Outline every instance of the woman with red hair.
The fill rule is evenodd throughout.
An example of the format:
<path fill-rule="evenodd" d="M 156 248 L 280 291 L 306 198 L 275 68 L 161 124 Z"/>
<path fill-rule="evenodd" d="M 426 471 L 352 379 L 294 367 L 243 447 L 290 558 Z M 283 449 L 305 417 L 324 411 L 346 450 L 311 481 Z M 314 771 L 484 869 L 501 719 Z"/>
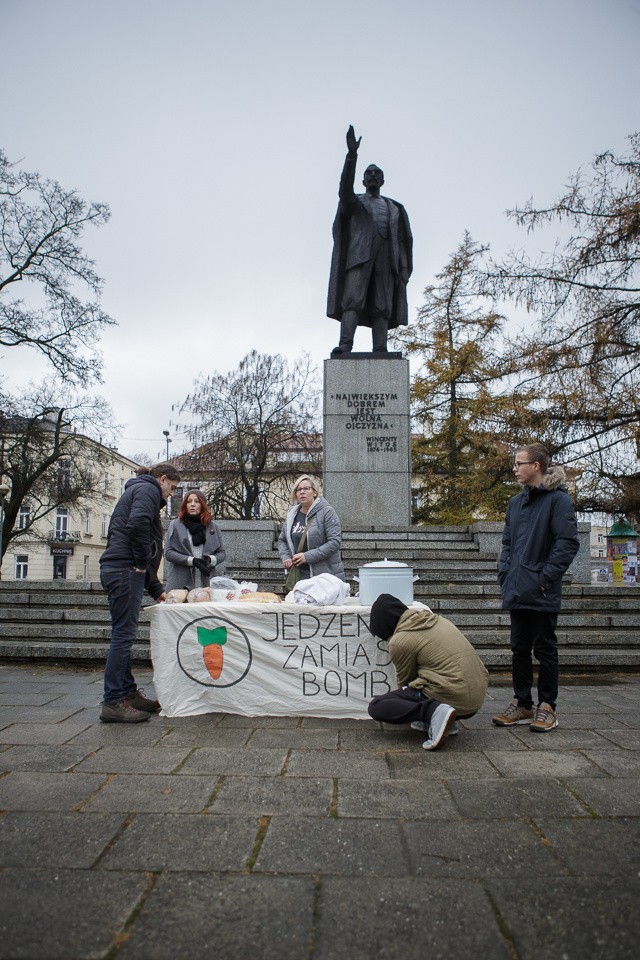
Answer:
<path fill-rule="evenodd" d="M 223 545 L 219 526 L 213 521 L 211 512 L 204 496 L 200 490 L 190 490 L 181 505 L 177 519 L 170 524 L 166 539 L 165 554 L 165 591 L 184 588 L 190 590 L 197 587 L 208 586 L 211 576 L 223 573 L 226 554 Z"/>

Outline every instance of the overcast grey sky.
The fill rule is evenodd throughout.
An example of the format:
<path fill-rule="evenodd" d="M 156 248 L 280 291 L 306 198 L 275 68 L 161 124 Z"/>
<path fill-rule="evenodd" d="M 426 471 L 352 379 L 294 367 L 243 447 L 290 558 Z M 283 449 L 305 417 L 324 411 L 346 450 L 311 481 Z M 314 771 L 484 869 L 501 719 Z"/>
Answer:
<path fill-rule="evenodd" d="M 120 447 L 123 453 L 162 453 L 172 405 L 184 399 L 198 373 L 232 370 L 250 348 L 296 357 L 305 349 L 319 365 L 337 342 L 338 323 L 325 317 L 332 225 L 348 124 L 362 137 L 357 183 L 369 162 L 385 169 L 385 193 L 406 205 L 414 234 L 415 270 L 409 286 L 410 317 L 415 315 L 425 289 L 458 245 L 466 228 L 497 255 L 526 240 L 503 212 L 532 196 L 542 206 L 558 195 L 569 175 L 603 149 L 626 150 L 625 137 L 638 128 L 640 0 L 283 0 L 234 2 L 205 0 L 0 0 L 3 90 L 0 105 L 0 143 L 10 157 L 93 200 L 110 203 L 113 218 L 106 227 L 86 233 L 83 243 L 105 280 L 103 306 L 120 324 L 104 336 L 104 393 L 124 427 Z M 41 371 L 27 352 L 0 360 L 8 386 L 18 386 Z M 355 348 L 370 350 L 370 332 L 358 331 Z"/>

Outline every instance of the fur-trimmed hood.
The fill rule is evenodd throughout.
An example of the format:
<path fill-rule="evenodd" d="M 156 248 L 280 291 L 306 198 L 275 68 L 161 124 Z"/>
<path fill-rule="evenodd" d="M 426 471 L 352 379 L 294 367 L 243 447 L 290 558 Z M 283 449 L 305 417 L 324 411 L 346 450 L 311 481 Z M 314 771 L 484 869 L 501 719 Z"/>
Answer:
<path fill-rule="evenodd" d="M 548 468 L 541 484 L 536 486 L 524 485 L 522 489 L 522 495 L 525 501 L 546 494 L 561 490 L 568 493 L 565 483 L 565 472 L 563 467 L 557 465 L 553 465 Z"/>
<path fill-rule="evenodd" d="M 566 477 L 564 468 L 558 465 L 550 465 L 544 477 L 541 487 L 548 490 L 555 490 L 565 485 Z"/>

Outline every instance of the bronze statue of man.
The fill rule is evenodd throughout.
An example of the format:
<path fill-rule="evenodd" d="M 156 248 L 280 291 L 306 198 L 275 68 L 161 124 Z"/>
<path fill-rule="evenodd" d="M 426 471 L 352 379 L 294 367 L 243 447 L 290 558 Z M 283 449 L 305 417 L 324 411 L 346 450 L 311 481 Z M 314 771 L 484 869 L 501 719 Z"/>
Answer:
<path fill-rule="evenodd" d="M 354 194 L 354 183 L 357 153 L 362 138 L 357 139 L 351 125 L 346 136 L 348 150 L 339 186 L 339 206 L 333 226 L 334 243 L 328 294 L 327 315 L 341 322 L 339 345 L 332 352 L 332 357 L 352 352 L 354 335 L 358 325 L 372 327 L 373 354 L 386 354 L 388 330 L 408 323 L 406 286 L 412 271 L 412 236 L 407 213 L 402 205 L 379 194 L 384 181 L 383 171 L 373 164 L 366 168 L 363 179 L 366 194 Z"/>

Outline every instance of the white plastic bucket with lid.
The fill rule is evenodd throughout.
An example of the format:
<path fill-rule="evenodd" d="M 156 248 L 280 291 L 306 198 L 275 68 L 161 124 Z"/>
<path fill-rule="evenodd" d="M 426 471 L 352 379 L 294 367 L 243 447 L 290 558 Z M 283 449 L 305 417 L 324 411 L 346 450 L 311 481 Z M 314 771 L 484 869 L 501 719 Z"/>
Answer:
<path fill-rule="evenodd" d="M 359 595 L 360 603 L 365 606 L 371 606 L 378 596 L 384 593 L 388 593 L 397 598 L 407 605 L 411 605 L 413 601 L 413 583 L 418 580 L 418 576 L 413 576 L 413 568 L 399 561 L 385 560 L 370 563 L 360 567 L 358 575 L 355 579 L 359 584 Z"/>

